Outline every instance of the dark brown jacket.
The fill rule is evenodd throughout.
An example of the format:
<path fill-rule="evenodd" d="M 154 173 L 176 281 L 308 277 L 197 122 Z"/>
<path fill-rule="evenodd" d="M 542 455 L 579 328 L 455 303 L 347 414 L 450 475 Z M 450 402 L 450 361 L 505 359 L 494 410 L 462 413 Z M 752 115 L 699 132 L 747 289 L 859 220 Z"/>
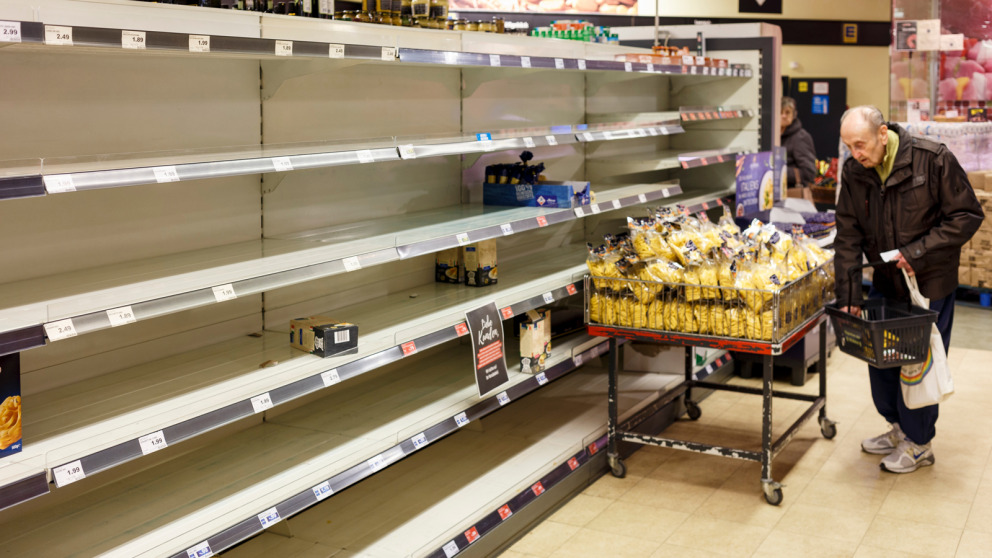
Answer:
<path fill-rule="evenodd" d="M 787 176 L 788 187 L 793 187 L 799 185 L 812 185 L 816 177 L 816 157 L 814 143 L 811 135 L 803 128 L 799 118 L 795 117 L 791 125 L 787 127 L 781 135 L 781 145 L 787 149 Z"/>
<path fill-rule="evenodd" d="M 899 144 L 892 172 L 884 184 L 874 168 L 865 168 L 852 157 L 845 161 L 836 215 L 837 233 L 835 248 L 836 293 L 839 307 L 849 305 L 849 269 L 867 255 L 869 261 L 881 260 L 880 253 L 898 248 L 915 272 L 923 295 L 933 300 L 948 296 L 958 285 L 958 270 L 961 248 L 980 227 L 984 214 L 965 172 L 945 145 L 911 134 L 891 123 L 889 128 L 899 133 Z M 908 299 L 908 293 L 901 272 L 892 263 L 875 269 L 873 284 L 887 298 Z M 861 273 L 854 277 L 853 295 L 856 304 L 860 299 Z"/>

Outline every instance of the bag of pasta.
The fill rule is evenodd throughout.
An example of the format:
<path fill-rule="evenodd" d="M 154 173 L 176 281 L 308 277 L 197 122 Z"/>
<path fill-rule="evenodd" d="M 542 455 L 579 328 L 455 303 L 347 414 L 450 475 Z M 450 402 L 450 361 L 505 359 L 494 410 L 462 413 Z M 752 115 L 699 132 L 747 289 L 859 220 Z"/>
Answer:
<path fill-rule="evenodd" d="M 741 230 L 736 223 L 729 207 L 723 204 L 723 213 L 720 219 L 718 225 L 721 231 L 728 233 L 735 238 L 741 234 Z"/>
<path fill-rule="evenodd" d="M 738 264 L 735 256 L 727 247 L 720 250 L 722 256 L 718 264 L 718 281 L 721 291 L 723 301 L 730 301 L 738 298 L 738 291 L 734 289 Z"/>
<path fill-rule="evenodd" d="M 627 221 L 631 240 L 631 244 L 638 257 L 643 260 L 656 256 L 651 245 L 651 237 L 659 235 L 654 229 L 654 220 L 649 218 L 645 219 L 635 219 L 628 216 Z"/>
<path fill-rule="evenodd" d="M 704 262 L 701 254 L 692 241 L 688 241 L 685 252 L 686 265 L 684 277 L 685 289 L 685 300 L 689 302 L 699 301 L 702 297 L 702 291 L 699 287 L 701 284 L 701 272 Z"/>

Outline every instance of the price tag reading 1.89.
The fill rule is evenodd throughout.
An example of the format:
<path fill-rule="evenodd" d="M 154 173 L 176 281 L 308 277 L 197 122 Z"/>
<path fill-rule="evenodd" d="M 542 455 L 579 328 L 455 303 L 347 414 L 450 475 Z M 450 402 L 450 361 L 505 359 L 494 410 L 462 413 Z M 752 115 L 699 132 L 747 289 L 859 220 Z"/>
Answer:
<path fill-rule="evenodd" d="M 126 49 L 146 49 L 146 33 L 143 31 L 138 31 L 122 30 L 122 47 Z"/>
<path fill-rule="evenodd" d="M 112 327 L 116 327 L 136 322 L 136 319 L 131 306 L 126 306 L 107 310 L 106 313 Z"/>
<path fill-rule="evenodd" d="M 293 56 L 293 42 L 284 40 L 275 40 L 275 56 Z"/>

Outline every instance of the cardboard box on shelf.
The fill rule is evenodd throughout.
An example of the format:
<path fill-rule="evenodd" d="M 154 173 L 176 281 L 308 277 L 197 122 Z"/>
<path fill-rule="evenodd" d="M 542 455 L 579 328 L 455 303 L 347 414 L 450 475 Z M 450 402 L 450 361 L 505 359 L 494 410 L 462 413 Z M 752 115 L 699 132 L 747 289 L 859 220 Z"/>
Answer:
<path fill-rule="evenodd" d="M 357 348 L 358 334 L 358 328 L 355 324 L 338 321 L 328 317 L 320 315 L 294 319 L 290 323 L 290 343 L 295 348 L 322 357 L 327 357 L 346 352 Z"/>
<path fill-rule="evenodd" d="M 483 205 L 525 206 L 559 208 L 569 208 L 590 204 L 590 182 L 541 182 L 537 184 L 502 184 L 484 183 L 483 188 Z"/>
<path fill-rule="evenodd" d="M 545 309 L 527 311 L 525 320 L 520 323 L 519 329 L 521 362 L 520 367 L 521 372 L 528 373 L 536 373 L 545 369 L 547 359 L 550 357 L 551 343 L 551 323 L 550 310 Z"/>
<path fill-rule="evenodd" d="M 463 259 L 465 270 L 465 281 L 468 286 L 486 286 L 496 284 L 498 279 L 497 266 L 497 241 L 493 239 L 468 245 L 463 248 Z"/>
<path fill-rule="evenodd" d="M 0 459 L 20 452 L 22 448 L 22 434 L 21 419 L 22 415 L 20 389 L 20 366 L 19 353 L 0 356 Z"/>
<path fill-rule="evenodd" d="M 464 278 L 462 259 L 462 252 L 461 248 L 453 248 L 435 253 L 435 282 L 460 284 Z"/>

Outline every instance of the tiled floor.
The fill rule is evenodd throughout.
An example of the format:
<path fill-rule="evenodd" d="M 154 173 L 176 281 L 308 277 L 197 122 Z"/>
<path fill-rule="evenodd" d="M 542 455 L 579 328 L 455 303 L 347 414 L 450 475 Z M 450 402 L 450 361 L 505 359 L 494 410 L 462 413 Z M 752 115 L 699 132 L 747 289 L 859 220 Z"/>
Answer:
<path fill-rule="evenodd" d="M 754 463 L 645 446 L 629 458 L 626 479 L 603 476 L 504 552 L 504 558 L 597 556 L 608 557 L 692 558 L 697 556 L 814 557 L 992 557 L 992 349 L 992 310 L 958 306 L 949 359 L 957 393 L 943 405 L 933 445 L 937 464 L 908 475 L 892 475 L 878 469 L 879 457 L 860 452 L 860 439 L 885 431 L 886 425 L 872 406 L 865 365 L 835 350 L 828 369 L 828 416 L 839 423 L 835 440 L 822 439 L 815 421 L 808 423 L 774 463 L 774 477 L 785 484 L 783 504 L 775 508 L 764 501 L 759 485 L 760 467 Z M 665 435 L 742 447 L 758 447 L 761 398 L 719 391 L 702 403 L 703 417 L 697 422 L 682 420 L 667 429 Z M 776 399 L 773 413 L 778 432 L 802 413 L 802 403 Z M 815 392 L 818 379 L 814 375 L 802 391 Z M 759 380 L 733 380 L 760 386 Z"/>

